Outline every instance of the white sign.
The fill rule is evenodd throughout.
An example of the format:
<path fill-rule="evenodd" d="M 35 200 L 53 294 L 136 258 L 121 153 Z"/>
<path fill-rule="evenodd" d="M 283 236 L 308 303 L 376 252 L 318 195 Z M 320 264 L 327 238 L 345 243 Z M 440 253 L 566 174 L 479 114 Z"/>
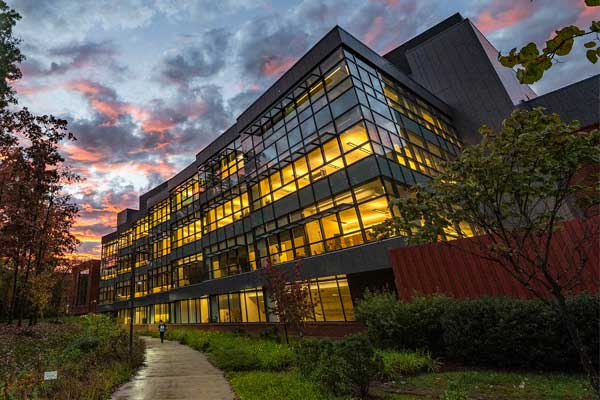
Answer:
<path fill-rule="evenodd" d="M 48 371 L 44 372 L 44 380 L 56 380 L 57 378 L 57 371 Z"/>

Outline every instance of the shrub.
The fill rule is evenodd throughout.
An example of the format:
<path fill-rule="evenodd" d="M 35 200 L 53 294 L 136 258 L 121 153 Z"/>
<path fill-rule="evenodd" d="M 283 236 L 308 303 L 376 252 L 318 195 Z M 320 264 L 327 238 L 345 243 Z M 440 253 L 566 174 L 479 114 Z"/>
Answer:
<path fill-rule="evenodd" d="M 364 399 L 368 393 L 370 385 L 382 369 L 382 362 L 366 335 L 359 334 L 346 337 L 342 340 L 324 348 L 314 373 L 313 377 L 318 379 L 327 389 L 338 395 L 345 395 L 352 394 Z"/>
<path fill-rule="evenodd" d="M 381 358 L 383 362 L 382 378 L 386 380 L 397 380 L 404 376 L 416 374 L 422 372 L 437 372 L 439 368 L 440 363 L 432 358 L 430 353 L 420 351 L 418 352 L 403 352 L 384 350 L 380 350 L 376 352 Z"/>
<path fill-rule="evenodd" d="M 372 292 L 367 289 L 364 294 L 362 300 L 355 307 L 355 315 L 357 320 L 362 322 L 367 327 L 369 336 L 373 343 L 380 347 L 389 348 L 393 348 L 397 346 L 400 336 L 399 334 L 400 328 L 398 324 L 399 320 L 399 308 L 398 301 L 394 294 L 387 292 Z"/>
<path fill-rule="evenodd" d="M 257 354 L 253 352 L 251 348 L 246 346 L 236 347 L 233 344 L 229 343 L 224 345 L 212 347 L 208 357 L 217 367 L 227 371 L 245 371 L 259 369 L 260 363 Z"/>
<path fill-rule="evenodd" d="M 309 376 L 314 373 L 315 367 L 318 365 L 321 355 L 325 353 L 330 353 L 333 345 L 331 341 L 312 338 L 306 338 L 294 344 L 295 360 L 296 365 L 304 376 Z"/>
<path fill-rule="evenodd" d="M 444 337 L 447 357 L 471 364 L 505 367 L 519 367 L 553 369 L 577 369 L 579 364 L 577 354 L 561 319 L 555 309 L 538 300 L 523 300 L 504 298 L 485 298 L 475 300 L 455 301 L 443 317 Z M 576 319 L 582 339 L 596 355 L 599 350 L 599 333 L 597 321 L 600 309 L 597 296 L 582 295 L 571 299 L 568 304 L 572 314 Z"/>
<path fill-rule="evenodd" d="M 442 332 L 441 319 L 451 300 L 443 296 L 417 297 L 411 302 L 398 301 L 394 294 L 386 292 L 378 293 L 367 292 L 361 302 L 356 306 L 356 318 L 367 326 L 370 338 L 379 347 L 401 349 L 427 349 L 436 353 L 441 352 L 444 347 Z"/>
<path fill-rule="evenodd" d="M 356 306 L 357 318 L 367 326 L 369 336 L 378 347 L 411 350 L 425 349 L 435 355 L 473 365 L 500 367 L 560 369 L 572 370 L 578 368 L 578 357 L 560 317 L 554 308 L 538 300 L 524 300 L 505 298 L 489 298 L 462 300 L 439 297 L 417 298 L 410 302 L 397 301 L 390 293 L 370 293 Z M 583 342 L 587 344 L 592 355 L 600 352 L 600 334 L 597 322 L 600 314 L 600 295 L 585 295 L 569 298 L 568 306 L 577 323 Z"/>

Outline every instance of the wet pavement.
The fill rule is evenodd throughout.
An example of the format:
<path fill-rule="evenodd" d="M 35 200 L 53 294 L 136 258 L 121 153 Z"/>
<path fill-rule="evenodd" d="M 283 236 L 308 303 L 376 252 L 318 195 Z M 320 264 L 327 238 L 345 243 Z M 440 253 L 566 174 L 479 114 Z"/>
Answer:
<path fill-rule="evenodd" d="M 175 399 L 182 400 L 190 399 L 199 400 L 234 400 L 235 396 L 222 372 L 209 363 L 204 354 L 184 345 L 171 341 L 166 341 L 161 344 L 160 339 L 143 337 L 146 344 L 146 359 L 144 364 L 128 383 L 124 384 L 113 394 L 112 399 L 117 400 Z"/>

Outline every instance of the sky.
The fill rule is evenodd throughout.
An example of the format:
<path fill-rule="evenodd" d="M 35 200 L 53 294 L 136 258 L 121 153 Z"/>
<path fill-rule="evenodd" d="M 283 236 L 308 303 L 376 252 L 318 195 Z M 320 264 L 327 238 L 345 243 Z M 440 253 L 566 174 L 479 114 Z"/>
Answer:
<path fill-rule="evenodd" d="M 237 116 L 247 107 L 329 30 L 337 24 L 378 52 L 383 54 L 456 12 L 470 19 L 498 49 L 505 52 L 532 41 L 541 45 L 555 29 L 572 24 L 589 26 L 590 20 L 600 18 L 597 11 L 585 7 L 583 0 L 370 0 L 343 1 L 195 0 L 8 0 L 8 4 L 22 15 L 15 34 L 22 39 L 21 48 L 27 59 L 21 66 L 23 78 L 13 85 L 18 93 L 19 104 L 38 114 L 52 114 L 66 119 L 77 141 L 61 145 L 67 162 L 86 180 L 68 189 L 81 209 L 74 233 L 81 242 L 78 253 L 83 256 L 100 256 L 100 237 L 115 229 L 117 212 L 127 207 L 137 208 L 138 196 L 172 176 L 195 159 L 195 154 L 233 124 Z M 540 95 L 597 73 L 597 67 L 585 60 L 581 42 L 567 62 L 556 64 L 533 89 Z"/>

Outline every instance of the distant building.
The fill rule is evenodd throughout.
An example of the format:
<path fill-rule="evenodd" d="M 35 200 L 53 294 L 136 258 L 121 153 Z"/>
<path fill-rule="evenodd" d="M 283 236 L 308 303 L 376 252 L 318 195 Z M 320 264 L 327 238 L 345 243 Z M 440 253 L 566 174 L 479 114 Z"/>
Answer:
<path fill-rule="evenodd" d="M 71 315 L 79 315 L 96 312 L 99 291 L 100 271 L 100 260 L 90 260 L 80 262 L 73 266 L 69 279 L 68 292 L 69 290 L 67 313 Z"/>
<path fill-rule="evenodd" d="M 413 184 L 426 182 L 439 171 L 441 162 L 456 157 L 464 143 L 478 142 L 477 128 L 484 123 L 497 127 L 515 107 L 545 106 L 569 119 L 577 118 L 588 127 L 598 123 L 598 101 L 599 75 L 538 98 L 528 86 L 519 84 L 511 71 L 497 64 L 497 52 L 471 22 L 456 14 L 402 45 L 382 57 L 339 27 L 335 27 L 236 119 L 236 123 L 196 155 L 195 161 L 169 180 L 139 197 L 139 210 L 127 209 L 118 214 L 116 231 L 103 237 L 98 312 L 112 312 L 127 321 L 130 294 L 134 291 L 136 324 L 155 323 L 160 319 L 175 323 L 229 323 L 268 322 L 268 295 L 264 290 L 260 269 L 268 260 L 290 271 L 294 262 L 301 259 L 303 276 L 310 280 L 317 322 L 354 321 L 354 303 L 367 287 L 394 287 L 394 275 L 388 249 L 402 247 L 401 238 L 375 242 L 372 228 L 392 216 L 388 201 L 403 194 Z M 136 271 L 132 286 L 131 271 Z"/>

